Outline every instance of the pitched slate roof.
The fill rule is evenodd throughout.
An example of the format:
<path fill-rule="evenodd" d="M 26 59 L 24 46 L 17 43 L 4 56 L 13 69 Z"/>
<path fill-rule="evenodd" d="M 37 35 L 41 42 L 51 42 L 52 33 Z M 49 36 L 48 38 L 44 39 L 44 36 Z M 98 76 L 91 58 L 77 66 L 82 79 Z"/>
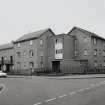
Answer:
<path fill-rule="evenodd" d="M 21 37 L 15 41 L 14 42 L 14 43 L 28 40 L 35 38 L 37 38 L 41 36 L 43 34 L 48 31 L 50 31 L 55 35 L 50 28 L 46 28 L 48 29 L 45 29 L 34 32 L 26 34 L 25 34 Z"/>
<path fill-rule="evenodd" d="M 67 34 L 69 34 L 75 29 L 76 29 L 82 32 L 92 36 L 97 38 L 101 38 L 99 39 L 105 40 L 105 38 L 102 37 L 96 34 L 86 30 L 79 27 L 73 27 L 72 30 Z"/>
<path fill-rule="evenodd" d="M 0 45 L 0 50 L 4 50 L 13 48 L 13 43 L 10 43 L 6 44 Z"/>

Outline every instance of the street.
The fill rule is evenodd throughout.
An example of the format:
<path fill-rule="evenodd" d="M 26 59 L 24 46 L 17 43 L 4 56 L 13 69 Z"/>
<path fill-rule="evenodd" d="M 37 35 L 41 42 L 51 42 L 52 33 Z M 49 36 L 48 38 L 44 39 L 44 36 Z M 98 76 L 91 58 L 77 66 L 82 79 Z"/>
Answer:
<path fill-rule="evenodd" d="M 105 78 L 99 78 L 75 79 L 64 79 L 48 78 L 37 76 L 33 77 L 16 78 L 14 77 L 0 78 L 0 85 L 1 83 L 4 87 L 3 91 L 0 92 L 0 105 L 105 105 Z"/>

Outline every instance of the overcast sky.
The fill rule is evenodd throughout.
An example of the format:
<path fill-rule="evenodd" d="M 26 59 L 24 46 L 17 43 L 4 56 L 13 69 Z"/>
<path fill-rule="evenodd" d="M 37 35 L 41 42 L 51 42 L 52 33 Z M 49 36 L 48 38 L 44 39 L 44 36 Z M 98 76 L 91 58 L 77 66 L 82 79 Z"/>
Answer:
<path fill-rule="evenodd" d="M 0 0 L 0 44 L 4 44 L 13 41 L 11 40 L 15 40 L 21 36 L 26 33 L 33 32 L 42 29 L 51 27 L 50 28 L 57 34 L 62 33 L 66 33 L 70 31 L 73 26 L 77 26 L 95 33 L 100 35 L 101 36 L 105 37 L 105 0 Z"/>

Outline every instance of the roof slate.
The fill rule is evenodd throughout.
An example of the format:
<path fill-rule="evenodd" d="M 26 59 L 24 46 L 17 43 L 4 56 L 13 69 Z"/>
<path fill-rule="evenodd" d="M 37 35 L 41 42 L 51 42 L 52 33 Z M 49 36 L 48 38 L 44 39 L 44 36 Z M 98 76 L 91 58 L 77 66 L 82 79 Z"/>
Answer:
<path fill-rule="evenodd" d="M 96 34 L 86 30 L 79 27 L 73 27 L 71 31 L 68 33 L 70 33 L 75 29 L 77 29 L 84 33 L 85 33 L 94 37 L 101 38 L 99 39 L 105 40 L 105 38 L 102 37 Z"/>
<path fill-rule="evenodd" d="M 6 44 L 0 45 L 0 50 L 10 49 L 13 48 L 13 43 L 10 43 Z"/>
<path fill-rule="evenodd" d="M 49 30 L 52 31 L 50 30 L 52 29 L 49 28 L 45 29 L 34 32 L 26 34 L 23 35 L 23 36 L 13 42 L 19 42 L 32 39 L 33 38 L 38 38 L 39 37 L 44 33 Z"/>

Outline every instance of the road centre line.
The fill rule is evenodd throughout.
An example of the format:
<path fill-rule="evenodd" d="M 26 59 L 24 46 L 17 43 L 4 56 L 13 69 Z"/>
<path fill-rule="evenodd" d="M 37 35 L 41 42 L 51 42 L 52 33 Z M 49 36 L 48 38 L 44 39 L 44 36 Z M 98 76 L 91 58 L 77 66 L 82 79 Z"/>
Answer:
<path fill-rule="evenodd" d="M 76 94 L 76 91 L 72 91 L 74 92 L 71 92 L 68 94 L 72 95 Z"/>
<path fill-rule="evenodd" d="M 52 99 L 45 100 L 45 102 L 49 102 L 54 100 L 58 98 L 50 98 Z"/>
<path fill-rule="evenodd" d="M 64 94 L 60 96 L 58 97 L 60 98 L 62 98 L 68 95 Z"/>
<path fill-rule="evenodd" d="M 92 87 L 88 87 L 84 89 L 89 90 L 92 89 L 90 88 Z"/>
<path fill-rule="evenodd" d="M 33 105 L 41 105 L 42 103 L 43 102 L 39 102 L 35 104 Z"/>
<path fill-rule="evenodd" d="M 79 90 L 78 91 L 78 92 L 82 92 L 86 89 L 83 88 Z"/>
<path fill-rule="evenodd" d="M 70 92 L 69 95 L 72 95 L 71 96 L 77 93 L 78 92 L 83 92 L 83 91 L 92 89 L 92 87 L 97 87 L 105 84 L 105 81 L 100 82 L 95 84 L 90 84 L 90 87 L 84 88 L 78 89 L 80 90 Z M 54 100 L 66 97 L 67 96 L 69 96 L 66 94 L 65 94 L 58 96 L 59 97 L 49 99 L 44 101 L 43 103 L 46 102 L 54 101 Z M 33 105 L 41 105 L 42 103 L 43 102 L 39 102 L 35 104 Z M 4 85 L 4 87 L 5 87 L 5 86 Z"/>

